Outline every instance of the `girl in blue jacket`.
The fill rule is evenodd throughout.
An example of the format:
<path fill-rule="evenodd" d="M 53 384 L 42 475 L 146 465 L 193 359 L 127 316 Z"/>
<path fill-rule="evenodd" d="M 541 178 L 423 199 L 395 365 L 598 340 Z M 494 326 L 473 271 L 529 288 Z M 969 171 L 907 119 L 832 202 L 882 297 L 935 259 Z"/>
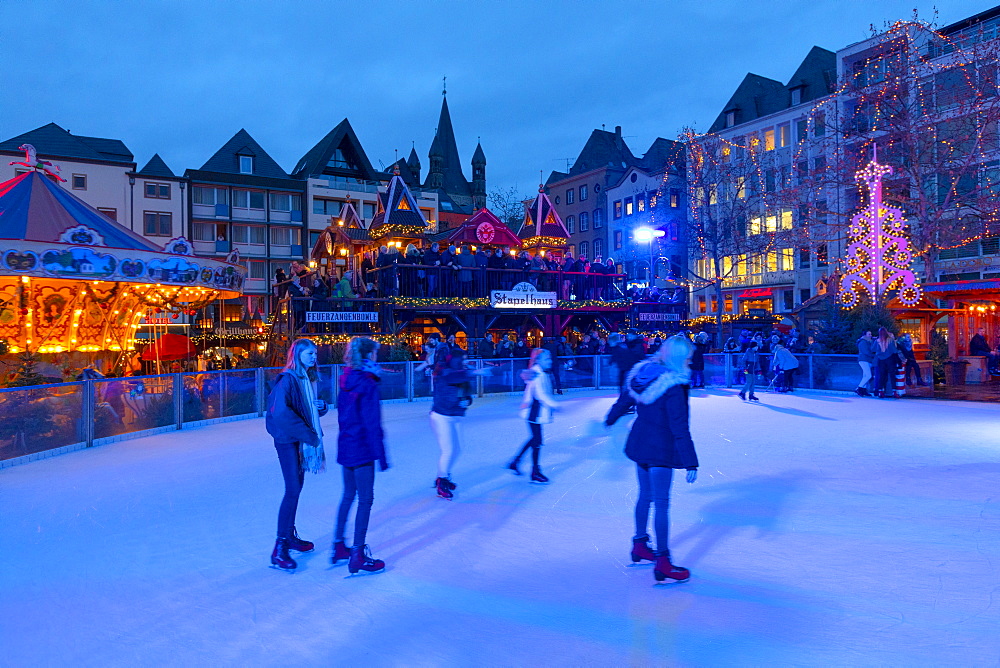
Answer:
<path fill-rule="evenodd" d="M 340 377 L 337 401 L 339 430 L 337 462 L 342 466 L 344 489 L 338 513 L 331 562 L 335 564 L 347 558 L 349 573 L 354 574 L 360 570 L 369 573 L 382 571 L 385 566 L 384 561 L 372 558 L 366 542 L 366 537 L 373 500 L 373 492 L 376 461 L 383 472 L 388 469 L 381 418 L 380 401 L 380 370 L 375 361 L 379 344 L 368 337 L 354 337 L 348 344 L 344 359 L 345 369 Z M 349 550 L 345 545 L 345 532 L 348 516 L 356 496 L 359 501 L 355 517 L 354 544 Z"/>
<path fill-rule="evenodd" d="M 434 366 L 433 402 L 430 414 L 430 424 L 440 448 L 440 455 L 435 486 L 438 496 L 445 499 L 452 499 L 457 485 L 451 480 L 452 468 L 460 454 L 461 446 L 461 422 L 472 401 L 472 381 L 476 375 L 484 375 L 490 371 L 485 369 L 475 371 L 467 369 L 465 351 L 455 344 L 438 354 Z"/>
<path fill-rule="evenodd" d="M 290 571 L 296 569 L 298 564 L 289 556 L 289 550 L 308 552 L 314 550 L 314 543 L 299 539 L 295 527 L 295 516 L 306 469 L 317 474 L 325 470 L 325 457 L 322 438 L 323 434 L 319 418 L 327 412 L 327 403 L 318 397 L 316 364 L 317 352 L 315 344 L 308 339 L 296 339 L 290 348 L 285 367 L 279 375 L 269 396 L 266 417 L 266 429 L 273 438 L 284 480 L 285 492 L 279 509 L 277 538 L 271 558 L 272 567 Z"/>
<path fill-rule="evenodd" d="M 672 564 L 668 547 L 669 517 L 669 497 L 674 469 L 686 469 L 687 483 L 696 482 L 698 461 L 689 429 L 689 374 L 688 365 L 693 349 L 692 345 L 684 336 L 673 336 L 666 341 L 657 354 L 633 367 L 626 381 L 626 388 L 608 414 L 606 424 L 610 426 L 633 406 L 637 406 L 636 417 L 626 442 L 625 455 L 636 463 L 639 490 L 635 510 L 635 534 L 631 556 L 634 563 L 642 560 L 655 561 L 654 576 L 657 582 L 669 581 L 682 582 L 690 577 L 689 570 Z M 649 546 L 647 529 L 650 503 L 655 505 L 654 529 L 657 549 L 655 553 Z"/>

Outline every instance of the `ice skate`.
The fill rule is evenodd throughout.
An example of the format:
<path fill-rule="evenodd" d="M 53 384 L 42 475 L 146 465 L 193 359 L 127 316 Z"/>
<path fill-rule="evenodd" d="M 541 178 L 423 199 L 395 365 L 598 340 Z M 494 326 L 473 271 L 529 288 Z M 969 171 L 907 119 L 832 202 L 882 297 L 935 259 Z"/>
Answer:
<path fill-rule="evenodd" d="M 649 535 L 644 535 L 640 537 L 633 538 L 633 544 L 631 552 L 631 558 L 633 563 L 638 563 L 643 560 L 654 562 L 657 557 L 649 546 Z"/>
<path fill-rule="evenodd" d="M 748 399 L 749 401 L 754 402 L 759 402 L 760 401 L 758 397 L 752 394 L 751 394 Z"/>
<path fill-rule="evenodd" d="M 350 549 L 346 547 L 344 541 L 336 541 L 333 546 L 330 560 L 332 565 L 338 565 L 340 562 L 349 560 L 350 556 Z"/>
<path fill-rule="evenodd" d="M 450 500 L 454 497 L 452 490 L 455 486 L 446 478 L 438 477 L 435 481 L 435 485 L 437 492 L 437 496 L 444 499 Z"/>
<path fill-rule="evenodd" d="M 351 575 L 356 575 L 360 570 L 366 574 L 382 572 L 386 564 L 381 560 L 372 558 L 370 551 L 367 545 L 356 545 L 350 548 L 350 555 L 348 565 L 348 569 Z"/>
<path fill-rule="evenodd" d="M 297 568 L 297 564 L 290 556 L 288 552 L 289 548 L 288 539 L 284 538 L 277 538 L 271 557 L 271 567 L 289 572 L 293 572 Z"/>
<path fill-rule="evenodd" d="M 746 401 L 746 397 L 745 393 L 741 390 L 738 394 L 739 398 L 743 401 Z"/>
<path fill-rule="evenodd" d="M 532 472 L 530 482 L 537 484 L 547 484 L 550 482 L 548 477 L 545 476 L 541 471 L 539 467 L 535 467 Z"/>
<path fill-rule="evenodd" d="M 685 568 L 673 565 L 670 560 L 669 552 L 656 557 L 656 561 L 654 569 L 654 577 L 657 584 L 670 584 L 687 582 L 690 576 L 690 571 Z"/>
<path fill-rule="evenodd" d="M 295 527 L 293 526 L 291 534 L 288 540 L 288 549 L 291 550 L 304 553 L 313 551 L 314 547 L 314 543 L 302 539 L 298 537 Z"/>
<path fill-rule="evenodd" d="M 518 467 L 519 463 L 519 459 L 515 458 L 509 462 L 506 468 L 516 475 L 522 475 Z"/>

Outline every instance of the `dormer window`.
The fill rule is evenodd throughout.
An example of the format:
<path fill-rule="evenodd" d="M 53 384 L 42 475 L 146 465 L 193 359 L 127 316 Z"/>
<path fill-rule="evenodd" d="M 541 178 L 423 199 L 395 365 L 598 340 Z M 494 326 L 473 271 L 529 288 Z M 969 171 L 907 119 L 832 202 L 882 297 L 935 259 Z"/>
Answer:
<path fill-rule="evenodd" d="M 799 87 L 792 88 L 790 92 L 791 96 L 791 105 L 796 106 L 802 103 L 802 86 L 797 86 Z"/>
<path fill-rule="evenodd" d="M 725 126 L 728 128 L 736 126 L 736 110 L 725 111 Z"/>
<path fill-rule="evenodd" d="M 253 156 L 242 156 L 238 156 L 239 162 L 239 172 L 242 174 L 253 174 Z"/>

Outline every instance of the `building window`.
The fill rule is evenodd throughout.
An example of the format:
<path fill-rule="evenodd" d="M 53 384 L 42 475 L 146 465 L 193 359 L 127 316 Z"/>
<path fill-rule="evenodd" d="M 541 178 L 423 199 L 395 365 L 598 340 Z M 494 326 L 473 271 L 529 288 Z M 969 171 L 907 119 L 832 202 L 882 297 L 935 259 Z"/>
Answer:
<path fill-rule="evenodd" d="M 582 201 L 587 200 L 589 195 L 588 190 L 588 185 L 581 185 L 579 188 L 579 200 Z"/>
<path fill-rule="evenodd" d="M 233 225 L 232 238 L 233 243 L 256 245 L 262 246 L 265 245 L 265 227 L 258 225 L 254 226 L 242 225 Z"/>
<path fill-rule="evenodd" d="M 828 255 L 827 248 L 826 244 L 820 244 L 816 250 L 816 267 L 823 267 L 828 266 Z"/>
<path fill-rule="evenodd" d="M 624 199 L 625 212 L 625 216 L 629 216 L 633 215 L 634 211 L 634 205 L 632 197 Z"/>
<path fill-rule="evenodd" d="M 602 227 L 603 223 L 602 210 L 600 209 L 595 209 L 592 214 L 593 224 L 594 229 L 598 229 Z"/>
<path fill-rule="evenodd" d="M 780 269 L 783 271 L 790 271 L 794 270 L 794 249 L 788 248 L 781 250 L 781 262 Z"/>
<path fill-rule="evenodd" d="M 165 199 L 171 199 L 171 192 L 170 185 L 166 184 L 149 182 L 144 182 L 144 194 L 145 198 Z"/>
<path fill-rule="evenodd" d="M 644 194 L 640 194 L 636 196 L 636 208 L 639 213 L 646 211 L 645 198 Z"/>
<path fill-rule="evenodd" d="M 813 132 L 816 137 L 825 136 L 825 115 L 821 113 L 816 115 L 814 119 Z"/>
<path fill-rule="evenodd" d="M 288 212 L 301 210 L 301 200 L 300 196 L 296 194 L 280 193 L 270 193 L 270 210 L 275 211 Z"/>
<path fill-rule="evenodd" d="M 734 109 L 730 111 L 725 112 L 725 126 L 728 128 L 736 126 L 736 113 Z"/>
<path fill-rule="evenodd" d="M 566 204 L 568 205 L 574 203 L 574 198 L 575 190 L 571 188 L 566 191 Z"/>
<path fill-rule="evenodd" d="M 622 231 L 614 231 L 614 249 L 619 251 L 622 247 Z"/>
<path fill-rule="evenodd" d="M 250 279 L 264 279 L 268 276 L 266 274 L 267 264 L 265 260 L 247 260 L 246 259 L 241 262 L 248 269 L 247 277 Z"/>
<path fill-rule="evenodd" d="M 192 203 L 198 205 L 215 205 L 219 204 L 223 205 L 228 204 L 228 191 L 224 188 L 219 188 L 196 186 L 192 186 Z"/>
<path fill-rule="evenodd" d="M 565 221 L 568 233 L 573 234 L 575 233 L 575 216 L 569 215 L 571 216 L 567 216 L 566 221 Z"/>
<path fill-rule="evenodd" d="M 289 227 L 279 227 L 275 226 L 270 228 L 270 242 L 272 246 L 289 246 L 298 244 L 298 229 Z"/>
<path fill-rule="evenodd" d="M 167 212 L 156 212 L 144 211 L 144 234 L 147 236 L 171 236 L 172 232 L 172 214 Z"/>
<path fill-rule="evenodd" d="M 581 212 L 579 215 L 579 228 L 580 232 L 588 231 L 589 227 L 589 214 L 586 212 Z"/>
<path fill-rule="evenodd" d="M 679 208 L 680 204 L 680 196 L 679 191 L 675 189 L 670 189 L 669 194 L 670 208 Z"/>
<path fill-rule="evenodd" d="M 706 300 L 706 296 L 698 296 L 698 311 L 701 313 L 706 313 L 707 307 Z"/>
<path fill-rule="evenodd" d="M 586 241 L 584 241 L 579 244 L 579 257 L 582 258 L 588 257 L 589 249 L 589 243 Z"/>
<path fill-rule="evenodd" d="M 214 223 L 194 222 L 192 226 L 192 236 L 194 241 L 198 241 L 213 242 L 217 240 L 225 240 L 225 225 L 218 225 Z"/>
<path fill-rule="evenodd" d="M 561 204 L 560 203 L 560 197 L 558 196 L 556 196 L 554 202 L 557 205 Z"/>
<path fill-rule="evenodd" d="M 775 149 L 775 130 L 771 128 L 764 131 L 764 151 L 770 151 Z"/>
<path fill-rule="evenodd" d="M 83 174 L 73 174 L 71 177 L 71 185 L 72 189 L 77 190 L 87 190 L 87 176 Z"/>
<path fill-rule="evenodd" d="M 794 307 L 794 290 L 783 290 L 783 309 L 786 311 L 791 311 Z"/>
<path fill-rule="evenodd" d="M 786 123 L 778 126 L 778 143 L 779 147 L 785 147 L 790 146 L 791 142 L 790 129 L 790 125 Z"/>
<path fill-rule="evenodd" d="M 799 267 L 803 269 L 810 267 L 811 263 L 811 254 L 808 248 L 804 248 L 799 250 Z"/>
<path fill-rule="evenodd" d="M 345 203 L 339 200 L 313 199 L 313 213 L 315 214 L 331 216 L 339 216 Z"/>
<path fill-rule="evenodd" d="M 240 155 L 239 158 L 239 173 L 244 174 L 253 174 L 253 156 L 244 156 Z"/>
<path fill-rule="evenodd" d="M 618 200 L 613 202 L 613 219 L 620 219 L 622 216 L 622 201 Z"/>
<path fill-rule="evenodd" d="M 243 208 L 264 210 L 264 191 L 233 190 L 233 206 L 236 208 Z"/>
<path fill-rule="evenodd" d="M 603 257 L 603 239 L 596 239 L 593 243 L 594 258 Z"/>
<path fill-rule="evenodd" d="M 795 106 L 802 103 L 802 87 L 796 87 L 790 90 L 791 96 L 791 106 Z"/>
<path fill-rule="evenodd" d="M 113 220 L 117 221 L 117 208 L 109 208 L 97 207 L 97 210 L 109 218 Z"/>

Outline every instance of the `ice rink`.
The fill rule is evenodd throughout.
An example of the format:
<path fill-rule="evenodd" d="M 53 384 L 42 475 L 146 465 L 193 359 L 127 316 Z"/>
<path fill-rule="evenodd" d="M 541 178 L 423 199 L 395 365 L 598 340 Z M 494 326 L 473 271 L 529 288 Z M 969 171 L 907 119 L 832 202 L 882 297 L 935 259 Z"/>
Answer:
<path fill-rule="evenodd" d="M 671 548 L 676 562 L 692 570 L 689 583 L 656 587 L 650 565 L 632 567 L 629 555 L 635 485 L 633 468 L 621 452 L 628 421 L 606 433 L 596 425 L 613 399 L 606 393 L 571 393 L 547 433 L 542 463 L 551 485 L 532 485 L 502 469 L 528 432 L 516 415 L 518 397 L 477 398 L 465 422 L 464 452 L 454 473 L 456 500 L 439 500 L 432 489 L 437 451 L 427 424 L 428 402 L 383 406 L 392 469 L 377 476 L 369 544 L 388 565 L 383 574 L 346 578 L 346 566 L 329 566 L 329 547 L 340 486 L 339 469 L 307 478 L 299 509 L 299 534 L 318 543 L 293 575 L 268 568 L 282 486 L 277 460 L 261 419 L 233 422 L 102 446 L 0 471 L 0 664 L 12 666 L 258 665 L 275 666 L 655 665 L 1000 666 L 1000 405 L 919 400 L 889 401 L 817 394 L 761 395 L 763 405 L 742 404 L 731 392 L 709 390 L 692 397 L 692 427 L 702 466 L 694 486 L 674 477 Z M 336 414 L 324 417 L 331 460 L 335 458 Z"/>

